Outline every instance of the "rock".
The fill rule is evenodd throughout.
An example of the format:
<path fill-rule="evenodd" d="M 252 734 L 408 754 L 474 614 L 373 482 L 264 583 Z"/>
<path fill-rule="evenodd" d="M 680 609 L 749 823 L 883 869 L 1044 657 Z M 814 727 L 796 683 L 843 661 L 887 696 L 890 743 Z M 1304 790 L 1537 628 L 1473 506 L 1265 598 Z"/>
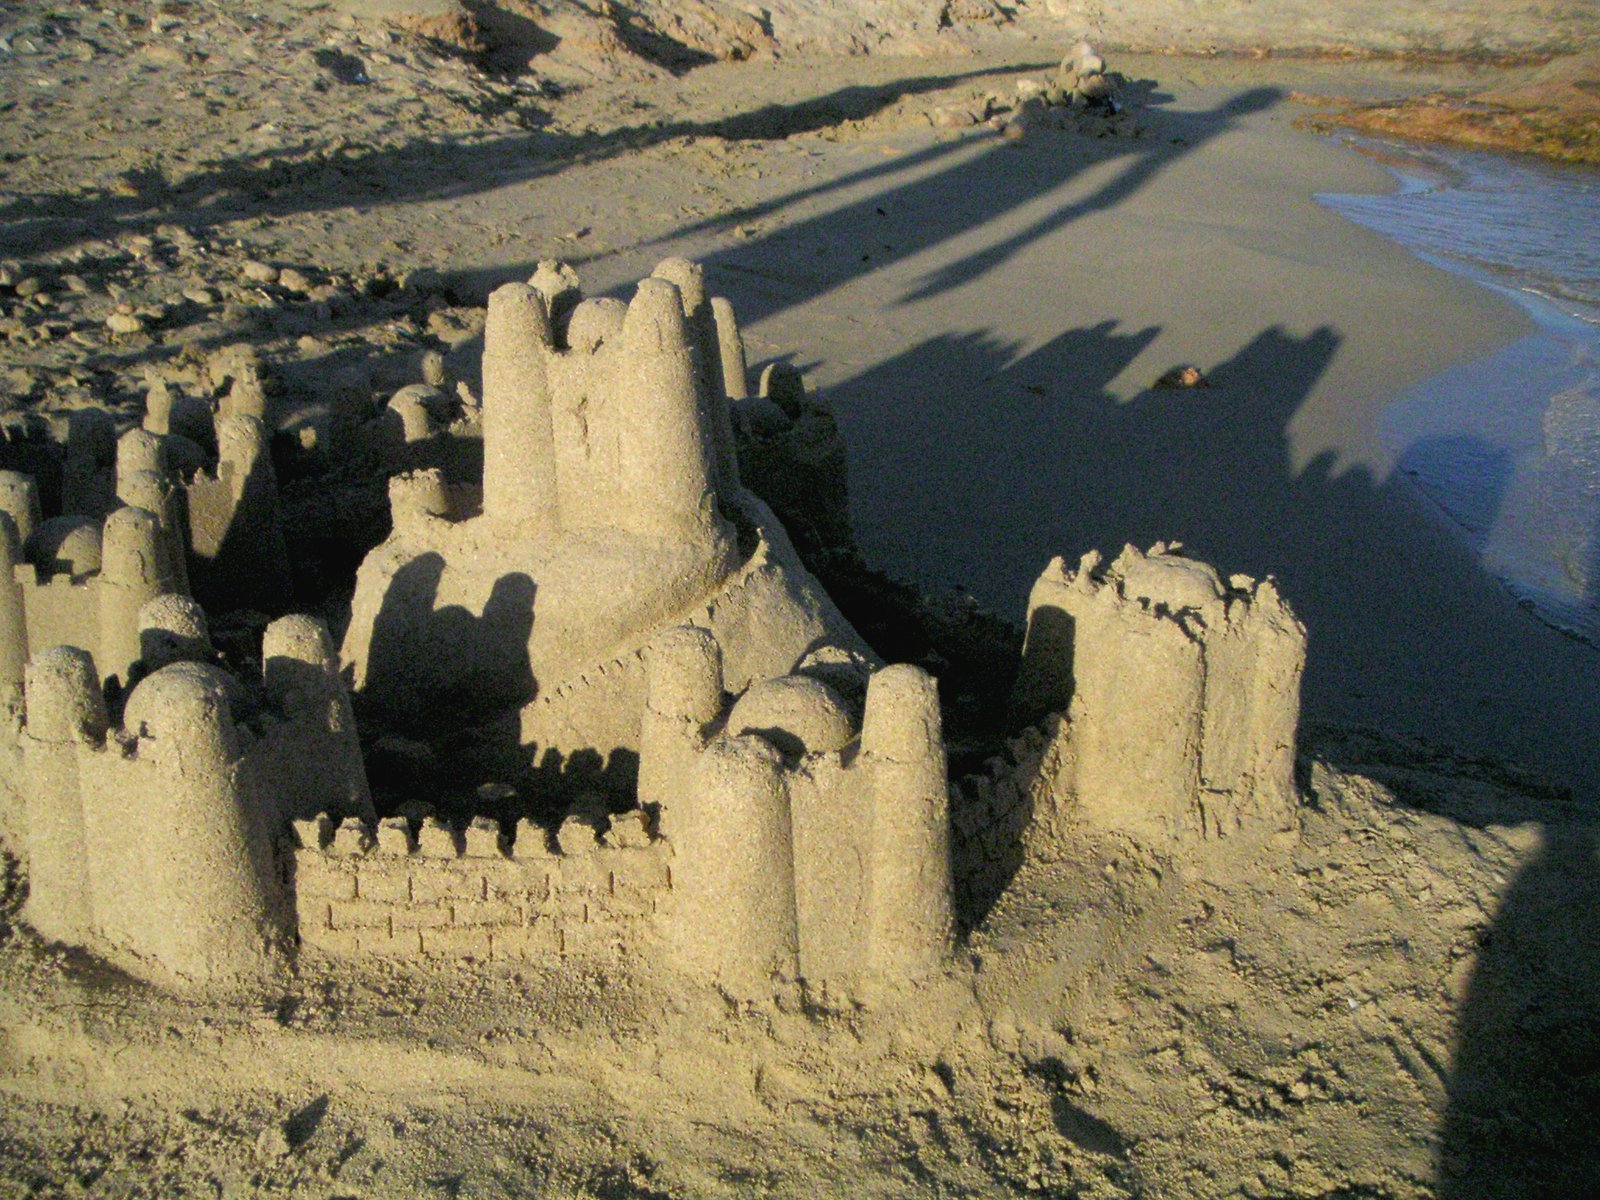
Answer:
<path fill-rule="evenodd" d="M 262 1129 L 256 1140 L 256 1152 L 258 1157 L 265 1160 L 283 1158 L 290 1153 L 291 1148 L 287 1135 L 281 1126 L 275 1123 Z"/>
<path fill-rule="evenodd" d="M 424 383 L 434 388 L 444 388 L 448 386 L 448 378 L 443 354 L 436 350 L 429 350 L 424 353 L 421 359 L 421 374 Z"/>
<path fill-rule="evenodd" d="M 1184 389 L 1209 387 L 1210 383 L 1198 368 L 1192 365 L 1184 365 L 1170 369 L 1157 379 L 1154 386 L 1163 389 Z"/>
<path fill-rule="evenodd" d="M 979 123 L 979 118 L 968 109 L 958 106 L 944 106 L 934 110 L 931 117 L 934 128 L 953 129 L 968 128 Z"/>
<path fill-rule="evenodd" d="M 144 332 L 146 327 L 144 321 L 140 318 L 131 314 L 117 312 L 107 317 L 105 323 L 107 328 L 113 333 L 121 335 L 131 335 Z"/>
<path fill-rule="evenodd" d="M 271 284 L 277 282 L 280 277 L 279 271 L 268 264 L 255 260 L 248 260 L 241 266 L 241 274 L 247 279 L 254 282 L 265 284 Z"/>
<path fill-rule="evenodd" d="M 285 268 L 277 274 L 277 283 L 288 291 L 300 294 L 307 294 L 312 290 L 313 284 L 302 272 L 292 268 Z"/>
<path fill-rule="evenodd" d="M 336 0 L 336 9 L 359 19 L 381 21 L 403 30 L 439 41 L 468 53 L 481 53 L 485 48 L 481 30 L 476 20 L 459 0 Z"/>
<path fill-rule="evenodd" d="M 1109 77 L 1103 74 L 1094 74 L 1080 77 L 1077 88 L 1077 94 L 1090 101 L 1101 101 L 1110 99 L 1116 89 Z"/>
<path fill-rule="evenodd" d="M 182 296 L 191 302 L 203 306 L 210 306 L 218 303 L 218 297 L 216 293 L 207 288 L 201 287 L 196 287 L 183 290 Z"/>

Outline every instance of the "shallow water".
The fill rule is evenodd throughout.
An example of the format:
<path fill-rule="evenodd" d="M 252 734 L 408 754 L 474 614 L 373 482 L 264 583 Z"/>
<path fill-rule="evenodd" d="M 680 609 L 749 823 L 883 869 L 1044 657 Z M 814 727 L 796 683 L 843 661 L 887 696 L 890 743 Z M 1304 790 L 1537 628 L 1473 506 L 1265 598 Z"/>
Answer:
<path fill-rule="evenodd" d="M 1600 645 L 1600 172 L 1478 153 L 1404 147 L 1363 141 L 1357 147 L 1378 156 L 1398 180 L 1398 190 L 1388 195 L 1326 195 L 1318 198 L 1335 211 L 1404 245 L 1428 261 L 1513 296 L 1537 322 L 1538 330 L 1480 361 L 1432 377 L 1388 407 L 1379 433 L 1401 470 L 1411 477 L 1491 571 L 1550 623 Z"/>

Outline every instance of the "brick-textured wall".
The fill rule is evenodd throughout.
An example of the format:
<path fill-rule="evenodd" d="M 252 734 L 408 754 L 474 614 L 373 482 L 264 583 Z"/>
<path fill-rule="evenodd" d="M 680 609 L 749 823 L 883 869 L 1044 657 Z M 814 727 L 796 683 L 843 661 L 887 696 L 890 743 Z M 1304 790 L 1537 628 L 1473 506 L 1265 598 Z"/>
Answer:
<path fill-rule="evenodd" d="M 670 846 L 641 834 L 603 842 L 562 830 L 564 852 L 547 850 L 543 830 L 524 822 L 508 848 L 492 823 L 477 821 L 461 835 L 434 821 L 427 822 L 415 840 L 402 819 L 388 819 L 373 831 L 351 818 L 335 829 L 326 817 L 296 823 L 287 867 L 302 944 L 338 956 L 394 956 L 419 959 L 549 959 L 619 953 L 651 937 L 658 905 L 671 889 Z"/>
<path fill-rule="evenodd" d="M 1008 742 L 1005 754 L 988 760 L 985 774 L 967 776 L 952 784 L 950 796 L 952 862 L 958 914 L 969 927 L 981 921 L 1022 864 L 1025 832 L 1034 812 L 1033 793 L 1047 741 L 1045 733 L 1030 727 Z"/>

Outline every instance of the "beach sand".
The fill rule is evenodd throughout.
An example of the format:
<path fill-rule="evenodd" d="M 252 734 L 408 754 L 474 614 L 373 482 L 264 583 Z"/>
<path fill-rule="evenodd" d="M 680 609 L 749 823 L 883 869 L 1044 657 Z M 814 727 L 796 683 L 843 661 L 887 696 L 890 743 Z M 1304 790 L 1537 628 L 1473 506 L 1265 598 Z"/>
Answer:
<path fill-rule="evenodd" d="M 1600 758 L 1593 699 L 1600 691 L 1600 655 L 1540 623 L 1475 562 L 1401 475 L 1375 435 L 1383 407 L 1432 374 L 1484 358 L 1531 328 L 1513 303 L 1436 269 L 1318 205 L 1316 194 L 1390 188 L 1389 175 L 1335 140 L 1296 129 L 1292 90 L 1348 94 L 1419 83 L 1407 72 L 1372 65 L 1123 58 L 1118 64 L 1134 81 L 1127 134 L 1098 137 L 1043 128 L 1017 144 L 985 132 L 945 136 L 896 106 L 846 135 L 664 146 L 567 170 L 532 190 L 513 180 L 465 200 L 427 202 L 411 227 L 451 231 L 467 212 L 492 229 L 530 229 L 479 268 L 484 280 L 525 274 L 536 257 L 565 250 L 602 289 L 633 278 L 666 252 L 696 257 L 747 320 L 753 360 L 795 347 L 809 382 L 834 403 L 849 447 L 852 515 L 867 558 L 892 573 L 938 588 L 963 587 L 1004 618 L 1019 619 L 1028 587 L 1048 557 L 1177 540 L 1224 571 L 1276 576 L 1310 632 L 1307 721 L 1373 727 L 1513 763 L 1589 794 Z M 767 92 L 797 107 L 834 92 L 823 67 L 751 64 L 708 68 L 683 81 L 663 116 Z M 925 109 L 1007 95 L 1014 71 L 934 89 L 927 65 L 867 61 L 862 74 L 926 89 Z M 1212 385 L 1192 392 L 1152 389 L 1163 371 L 1196 364 Z M 586 235 L 568 243 L 536 236 L 552 210 Z"/>
<path fill-rule="evenodd" d="M 374 392 L 410 382 L 437 329 L 382 305 L 384 296 L 448 295 L 450 321 L 547 257 L 573 263 L 591 294 L 620 293 L 671 253 L 697 258 L 739 312 L 753 366 L 784 357 L 832 404 L 848 446 L 852 521 L 870 563 L 936 591 L 959 588 L 1010 621 L 1049 558 L 1176 540 L 1223 571 L 1275 577 L 1309 633 L 1295 829 L 1169 858 L 1121 841 L 1085 843 L 1081 861 L 1036 863 L 928 987 L 881 1010 L 742 1004 L 631 962 L 590 969 L 347 969 L 308 954 L 280 995 L 245 1004 L 169 997 L 26 930 L 14 863 L 0 888 L 0 1185 L 5 1194 L 772 1196 L 960 1195 L 1465 1197 L 1594 1194 L 1593 1071 L 1600 960 L 1592 831 L 1600 654 L 1540 623 L 1487 574 L 1399 473 L 1376 433 L 1384 407 L 1433 373 L 1479 361 L 1530 329 L 1519 308 L 1334 215 L 1314 196 L 1391 187 L 1380 165 L 1298 125 L 1293 92 L 1372 99 L 1495 84 L 1494 68 L 1456 63 L 1110 56 L 1129 81 L 1120 118 L 1037 122 L 1018 140 L 983 123 L 1012 115 L 1019 77 L 1046 78 L 1064 46 L 1019 32 L 951 57 L 805 57 L 709 65 L 681 75 L 598 52 L 518 84 L 381 29 L 263 1 L 271 19 L 190 5 L 165 33 L 109 19 L 82 55 L 68 36 L 15 32 L 5 70 L 5 256 L 44 274 L 105 269 L 135 306 L 171 298 L 146 331 L 108 339 L 95 312 L 45 339 L 7 333 L 4 381 L 10 407 L 142 403 L 143 379 L 231 341 L 258 340 L 294 398 L 348 386 L 347 361 Z M 337 307 L 303 327 L 304 302 L 248 284 L 249 261 L 332 277 Z M 1197 367 L 1209 387 L 1155 388 L 1181 366 Z"/>

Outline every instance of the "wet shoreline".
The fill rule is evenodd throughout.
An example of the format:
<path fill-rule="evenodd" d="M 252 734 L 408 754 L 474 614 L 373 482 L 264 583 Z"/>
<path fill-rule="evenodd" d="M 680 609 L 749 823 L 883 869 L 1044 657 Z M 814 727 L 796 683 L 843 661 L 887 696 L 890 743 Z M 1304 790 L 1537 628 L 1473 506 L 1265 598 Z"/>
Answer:
<path fill-rule="evenodd" d="M 1542 621 L 1600 647 L 1600 253 L 1590 233 L 1600 221 L 1600 172 L 1487 154 L 1362 140 L 1355 147 L 1381 162 L 1397 180 L 1396 191 L 1380 196 L 1319 195 L 1331 209 L 1398 242 L 1426 261 L 1510 297 L 1532 318 L 1536 331 L 1469 365 L 1440 372 L 1396 399 L 1383 414 L 1378 433 L 1396 466 L 1491 573 Z"/>

